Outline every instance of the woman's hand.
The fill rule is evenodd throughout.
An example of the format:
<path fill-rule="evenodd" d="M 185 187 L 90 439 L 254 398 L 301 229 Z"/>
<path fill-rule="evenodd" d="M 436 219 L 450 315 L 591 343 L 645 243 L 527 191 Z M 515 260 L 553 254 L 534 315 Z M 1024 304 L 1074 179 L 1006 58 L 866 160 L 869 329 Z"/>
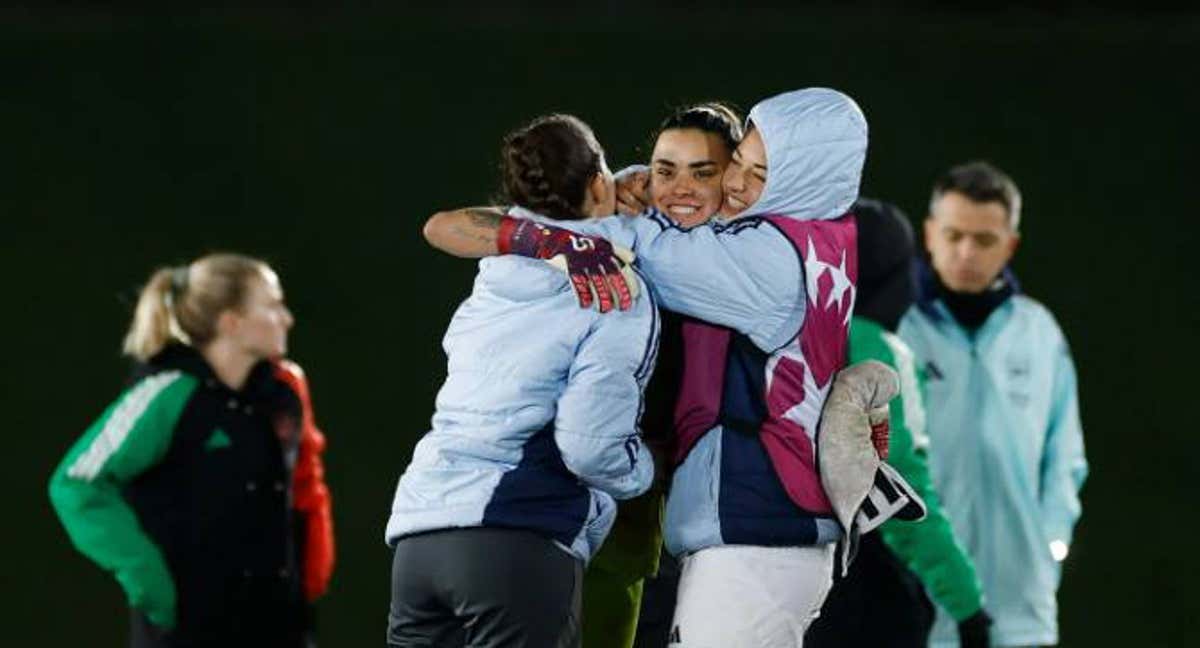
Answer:
<path fill-rule="evenodd" d="M 565 229 L 524 219 L 505 217 L 501 220 L 496 239 L 498 251 L 502 254 L 511 254 L 548 261 L 566 272 L 576 292 L 581 307 L 587 308 L 596 302 L 601 313 L 609 312 L 615 304 L 621 310 L 628 310 L 636 297 L 637 277 L 631 268 L 632 256 L 628 251 L 616 248 L 604 238 L 578 234 Z"/>
<path fill-rule="evenodd" d="M 635 171 L 624 173 L 615 178 L 617 207 L 619 213 L 629 216 L 635 216 L 644 212 L 652 203 L 649 191 L 650 183 L 650 174 L 648 170 L 640 169 Z"/>

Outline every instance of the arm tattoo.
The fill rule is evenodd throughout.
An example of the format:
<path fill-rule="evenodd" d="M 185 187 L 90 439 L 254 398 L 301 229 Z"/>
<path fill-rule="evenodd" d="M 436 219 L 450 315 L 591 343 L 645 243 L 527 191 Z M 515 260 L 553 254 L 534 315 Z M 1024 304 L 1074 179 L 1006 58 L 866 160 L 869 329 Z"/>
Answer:
<path fill-rule="evenodd" d="M 478 227 L 494 230 L 498 230 L 503 213 L 497 208 L 484 208 L 476 207 L 474 208 L 468 208 L 464 211 L 469 215 L 471 224 Z"/>
<path fill-rule="evenodd" d="M 468 208 L 462 211 L 468 216 L 468 223 L 460 224 L 456 223 L 451 228 L 452 233 L 464 239 L 487 244 L 494 243 L 498 232 L 502 215 L 501 211 L 495 208 Z"/>

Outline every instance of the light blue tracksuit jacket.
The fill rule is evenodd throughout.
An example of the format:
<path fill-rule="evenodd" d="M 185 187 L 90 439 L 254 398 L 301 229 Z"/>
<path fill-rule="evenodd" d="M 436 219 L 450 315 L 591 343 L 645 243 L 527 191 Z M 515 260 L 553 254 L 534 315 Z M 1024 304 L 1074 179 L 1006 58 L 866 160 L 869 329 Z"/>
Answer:
<path fill-rule="evenodd" d="M 385 534 L 389 545 L 406 535 L 438 529 L 486 526 L 533 530 L 551 538 L 585 562 L 595 553 L 612 526 L 616 499 L 632 498 L 650 488 L 654 463 L 638 432 L 643 390 L 652 370 L 657 350 L 659 324 L 653 298 L 638 299 L 630 311 L 605 314 L 579 308 L 572 288 L 561 271 L 541 261 L 509 256 L 482 260 L 472 293 L 455 312 L 442 343 L 448 358 L 447 378 L 438 394 L 431 430 L 418 442 L 411 462 L 399 480 Z"/>
<path fill-rule="evenodd" d="M 898 331 L 924 365 L 927 381 L 927 417 L 931 474 L 954 529 L 974 561 L 984 590 L 985 607 L 994 620 L 991 632 L 993 645 L 1010 646 L 1054 644 L 1058 642 L 1056 593 L 1061 569 L 1049 551 L 1051 541 L 1069 542 L 1081 511 L 1079 492 L 1088 471 L 1078 409 L 1075 370 L 1063 334 L 1047 309 L 1028 297 L 1016 294 L 996 309 L 973 337 L 955 321 L 940 299 L 920 301 L 904 316 Z M 930 645 L 958 646 L 954 621 L 940 608 Z"/>

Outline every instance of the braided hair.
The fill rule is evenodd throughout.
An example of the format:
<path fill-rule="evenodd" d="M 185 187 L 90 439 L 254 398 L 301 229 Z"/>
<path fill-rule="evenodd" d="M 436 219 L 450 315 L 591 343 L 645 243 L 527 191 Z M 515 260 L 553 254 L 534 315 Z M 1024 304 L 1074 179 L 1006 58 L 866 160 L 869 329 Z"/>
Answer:
<path fill-rule="evenodd" d="M 501 146 L 501 169 L 503 194 L 506 201 L 545 216 L 561 220 L 578 220 L 586 217 L 582 210 L 589 183 L 602 167 L 603 151 L 589 126 L 573 115 L 553 114 L 541 117 L 507 135 Z"/>

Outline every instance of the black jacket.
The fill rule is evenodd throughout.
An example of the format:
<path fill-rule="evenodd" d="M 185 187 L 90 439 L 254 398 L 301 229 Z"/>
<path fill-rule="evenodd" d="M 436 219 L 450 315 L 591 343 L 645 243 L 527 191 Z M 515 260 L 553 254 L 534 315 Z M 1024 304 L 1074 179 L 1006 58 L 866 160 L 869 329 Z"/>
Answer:
<path fill-rule="evenodd" d="M 303 646 L 309 623 L 309 612 L 300 590 L 298 524 L 291 506 L 291 471 L 298 447 L 300 404 L 294 392 L 275 377 L 271 363 L 257 364 L 243 389 L 235 392 L 219 381 L 201 355 L 186 346 L 170 346 L 137 371 L 139 377 L 168 370 L 179 370 L 197 379 L 197 385 L 176 421 L 172 441 L 162 461 L 130 482 L 124 491 L 145 530 L 161 549 L 175 582 L 177 597 L 177 626 L 167 634 L 134 619 L 135 646 Z"/>

